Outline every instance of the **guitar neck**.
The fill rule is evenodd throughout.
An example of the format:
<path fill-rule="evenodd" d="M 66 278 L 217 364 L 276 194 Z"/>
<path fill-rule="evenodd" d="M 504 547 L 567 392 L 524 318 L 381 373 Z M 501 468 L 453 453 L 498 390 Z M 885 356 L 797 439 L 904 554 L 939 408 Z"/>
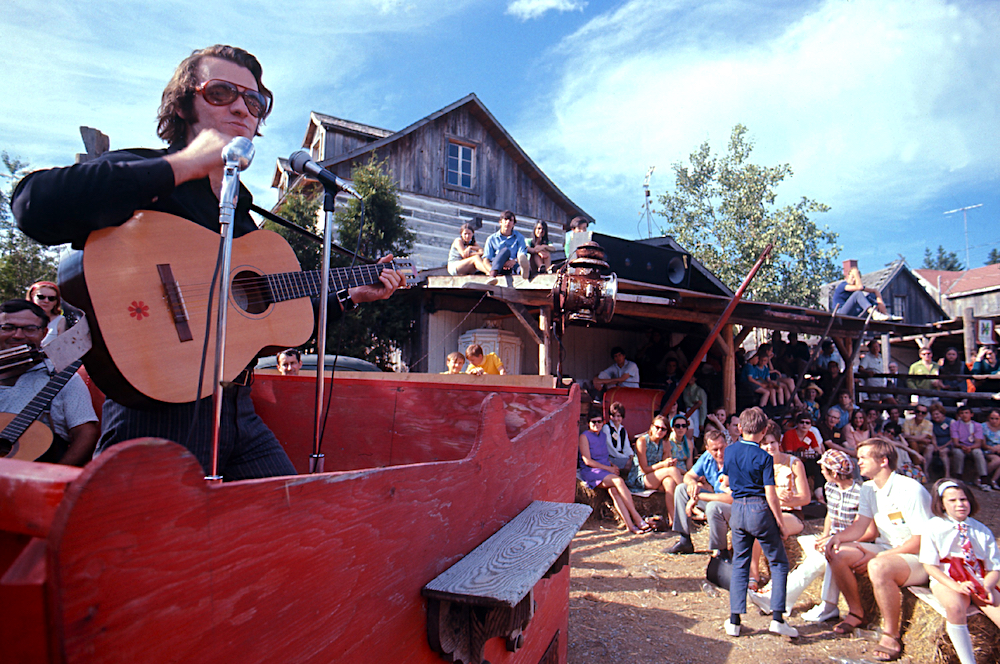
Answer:
<path fill-rule="evenodd" d="M 265 275 L 273 302 L 278 302 L 305 297 L 315 297 L 320 295 L 322 282 L 320 270 L 312 271 L 290 272 Z M 331 268 L 329 286 L 331 293 L 354 287 L 373 284 L 379 280 L 379 276 L 386 267 L 393 268 L 394 263 L 377 263 L 345 268 Z"/>
<path fill-rule="evenodd" d="M 8 441 L 17 441 L 28 428 L 42 413 L 77 371 L 82 364 L 82 359 L 75 362 L 53 377 L 49 381 L 6 427 L 0 433 L 0 439 Z"/>

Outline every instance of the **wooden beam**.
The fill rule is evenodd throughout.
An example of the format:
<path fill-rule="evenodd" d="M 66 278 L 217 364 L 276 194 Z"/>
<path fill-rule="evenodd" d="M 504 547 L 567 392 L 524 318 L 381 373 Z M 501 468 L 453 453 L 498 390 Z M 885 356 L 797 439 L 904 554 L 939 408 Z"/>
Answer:
<path fill-rule="evenodd" d="M 737 346 L 733 338 L 733 325 L 727 324 L 721 332 L 720 338 L 724 338 L 730 350 L 723 357 L 723 402 L 726 412 L 730 414 L 736 412 L 736 366 L 734 353 Z"/>
<path fill-rule="evenodd" d="M 552 336 L 551 332 L 552 314 L 552 307 L 541 307 L 539 311 L 539 327 L 541 331 L 544 343 L 540 344 L 539 349 L 539 375 L 552 375 Z"/>
<path fill-rule="evenodd" d="M 734 348 L 741 346 L 747 337 L 753 330 L 755 326 L 749 325 L 743 325 L 740 331 L 733 339 L 733 344 Z"/>
<path fill-rule="evenodd" d="M 522 324 L 536 345 L 543 346 L 544 342 L 539 336 L 533 323 L 528 320 L 529 313 L 524 306 L 514 302 L 506 302 L 506 303 L 514 315 Z"/>

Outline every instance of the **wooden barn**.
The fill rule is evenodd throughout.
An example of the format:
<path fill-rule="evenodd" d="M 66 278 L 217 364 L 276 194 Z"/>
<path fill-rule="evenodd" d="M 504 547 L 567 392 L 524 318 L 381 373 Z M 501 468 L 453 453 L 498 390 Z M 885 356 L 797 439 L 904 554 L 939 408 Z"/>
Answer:
<path fill-rule="evenodd" d="M 517 229 L 528 238 L 537 220 L 547 221 L 552 241 L 561 245 L 569 221 L 576 216 L 590 217 L 570 200 L 539 168 L 473 93 L 401 130 L 395 132 L 312 112 L 303 144 L 315 161 L 340 177 L 350 179 L 352 166 L 367 162 L 374 153 L 379 160 L 387 160 L 387 167 L 396 180 L 407 225 L 416 237 L 411 257 L 421 270 L 445 266 L 450 244 L 458 235 L 460 225 L 469 222 L 478 228 L 477 239 L 481 245 L 488 235 L 496 231 L 499 214 L 508 208 L 517 214 Z M 279 160 L 272 183 L 279 192 L 279 205 L 286 194 L 303 185 L 306 179 L 291 172 L 286 160 Z"/>
<path fill-rule="evenodd" d="M 922 285 L 947 313 L 952 318 L 962 318 L 967 308 L 972 310 L 974 315 L 979 318 L 997 318 L 1000 314 L 1000 263 L 962 271 L 946 271 L 921 269 L 913 271 Z"/>

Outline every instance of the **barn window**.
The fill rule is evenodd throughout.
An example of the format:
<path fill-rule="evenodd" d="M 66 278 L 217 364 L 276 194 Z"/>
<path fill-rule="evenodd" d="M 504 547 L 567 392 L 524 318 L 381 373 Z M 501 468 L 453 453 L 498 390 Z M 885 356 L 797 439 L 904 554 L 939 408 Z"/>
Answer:
<path fill-rule="evenodd" d="M 898 316 L 902 321 L 906 319 L 906 295 L 894 295 L 893 299 L 891 315 Z"/>
<path fill-rule="evenodd" d="M 475 147 L 452 140 L 448 140 L 447 177 L 446 181 L 448 185 L 472 190 L 474 181 Z"/>

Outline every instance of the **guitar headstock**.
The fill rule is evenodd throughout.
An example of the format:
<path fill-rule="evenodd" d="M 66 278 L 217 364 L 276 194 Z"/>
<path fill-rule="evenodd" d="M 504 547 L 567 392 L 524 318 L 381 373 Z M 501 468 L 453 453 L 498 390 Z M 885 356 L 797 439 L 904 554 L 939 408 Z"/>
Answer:
<path fill-rule="evenodd" d="M 412 261 L 406 258 L 394 258 L 391 262 L 392 269 L 397 272 L 403 275 L 405 280 L 402 288 L 408 288 L 417 285 L 418 281 L 417 269 Z"/>

